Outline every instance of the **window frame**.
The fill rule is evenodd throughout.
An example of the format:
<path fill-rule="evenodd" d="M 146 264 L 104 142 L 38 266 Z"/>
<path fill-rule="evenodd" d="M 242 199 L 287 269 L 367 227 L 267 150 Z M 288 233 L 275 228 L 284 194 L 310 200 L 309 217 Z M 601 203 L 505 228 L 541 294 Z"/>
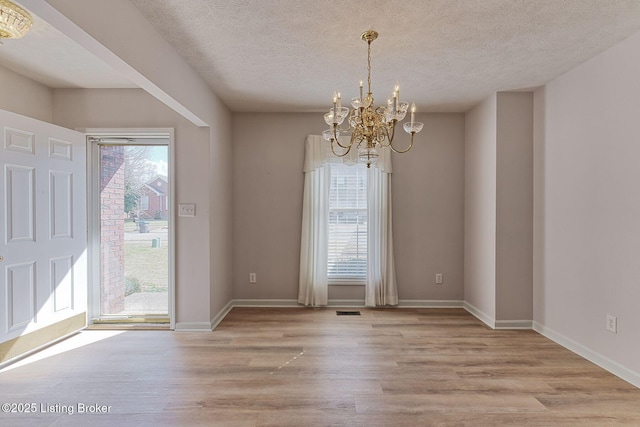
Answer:
<path fill-rule="evenodd" d="M 330 184 L 329 193 L 329 218 L 327 218 L 327 246 L 331 239 L 330 225 L 331 223 L 331 212 L 355 212 L 357 215 L 363 211 L 366 217 L 368 208 L 366 203 L 367 197 L 367 180 L 366 169 L 363 164 L 349 165 L 344 165 L 341 163 L 334 163 L 330 165 L 331 182 L 332 184 L 336 168 L 360 168 L 364 173 L 364 190 L 365 209 L 355 206 L 351 207 L 335 208 L 331 208 L 331 192 L 334 186 Z M 362 286 L 366 285 L 367 266 L 367 261 L 368 227 L 366 221 L 364 224 L 365 229 L 366 239 L 364 250 L 365 256 L 364 261 L 365 267 L 364 272 L 364 276 L 360 277 L 338 276 L 330 276 L 329 269 L 330 257 L 328 251 L 327 262 L 327 277 L 328 285 L 333 286 L 349 286 L 358 285 Z"/>
<path fill-rule="evenodd" d="M 140 210 L 143 211 L 147 212 L 149 209 L 150 200 L 149 195 L 148 195 L 145 194 L 140 196 Z M 144 207 L 145 205 L 146 203 L 146 208 Z"/>

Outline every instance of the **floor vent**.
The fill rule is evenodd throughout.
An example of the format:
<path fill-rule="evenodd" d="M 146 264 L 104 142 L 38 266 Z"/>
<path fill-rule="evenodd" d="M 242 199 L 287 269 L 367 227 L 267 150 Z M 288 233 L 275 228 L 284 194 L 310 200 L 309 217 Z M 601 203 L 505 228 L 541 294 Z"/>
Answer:
<path fill-rule="evenodd" d="M 336 314 L 339 316 L 348 316 L 359 315 L 361 314 L 360 311 L 336 311 Z"/>

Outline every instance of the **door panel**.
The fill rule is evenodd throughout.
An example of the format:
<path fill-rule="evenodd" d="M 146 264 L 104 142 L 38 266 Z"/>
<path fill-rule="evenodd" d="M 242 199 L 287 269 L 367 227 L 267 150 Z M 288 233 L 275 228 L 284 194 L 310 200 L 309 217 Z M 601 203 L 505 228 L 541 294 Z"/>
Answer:
<path fill-rule="evenodd" d="M 35 314 L 34 309 L 36 305 L 35 296 L 35 262 L 26 262 L 28 263 L 16 264 L 7 266 L 7 309 L 8 331 L 14 331 L 27 326 L 30 321 L 35 320 Z"/>
<path fill-rule="evenodd" d="M 8 234 L 7 243 L 15 243 L 23 241 L 35 241 L 35 184 L 35 168 L 7 164 L 5 167 L 6 173 L 6 189 L 5 202 L 7 207 L 6 226 Z"/>
<path fill-rule="evenodd" d="M 86 146 L 84 134 L 9 112 L 0 110 L 0 256 L 0 343 L 79 314 L 86 311 L 87 273 L 86 260 Z"/>
<path fill-rule="evenodd" d="M 51 211 L 50 216 L 51 224 L 50 229 L 51 233 L 50 237 L 53 239 L 62 238 L 73 238 L 73 175 L 71 172 L 59 171 L 50 171 L 50 182 L 51 186 L 50 193 L 50 207 Z"/>

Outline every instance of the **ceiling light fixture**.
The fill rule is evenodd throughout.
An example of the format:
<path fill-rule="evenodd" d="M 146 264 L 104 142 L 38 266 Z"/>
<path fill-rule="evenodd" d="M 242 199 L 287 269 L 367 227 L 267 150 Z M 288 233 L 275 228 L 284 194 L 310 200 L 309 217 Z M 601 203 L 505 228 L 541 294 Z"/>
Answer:
<path fill-rule="evenodd" d="M 378 157 L 377 147 L 388 147 L 397 153 L 404 153 L 412 149 L 414 135 L 422 130 L 424 124 L 415 121 L 415 103 L 411 108 L 411 120 L 403 124 L 404 130 L 411 135 L 410 144 L 406 149 L 397 149 L 392 145 L 394 140 L 396 123 L 404 119 L 410 105 L 406 102 L 401 102 L 399 96 L 399 86 L 396 82 L 392 97 L 388 99 L 387 106 L 374 107 L 374 99 L 371 90 L 371 43 L 379 37 L 376 31 L 371 30 L 363 33 L 360 38 L 368 44 L 368 64 L 367 68 L 368 76 L 368 92 L 363 98 L 363 82 L 360 80 L 360 96 L 351 99 L 351 103 L 354 109 L 349 115 L 349 108 L 341 106 L 341 96 L 339 92 L 334 93 L 333 106 L 329 112 L 324 115 L 325 122 L 331 127 L 322 133 L 325 140 L 330 141 L 333 154 L 339 157 L 345 157 L 355 145 L 358 149 L 358 158 L 369 167 L 377 161 Z M 339 139 L 340 134 L 351 130 L 350 142 L 344 146 Z M 346 129 L 339 127 L 348 116 L 348 125 Z M 336 152 L 334 143 L 342 148 L 345 152 Z"/>
<path fill-rule="evenodd" d="M 32 25 L 32 19 L 28 12 L 13 2 L 6 0 L 0 0 L 0 43 L 3 38 L 15 39 L 23 37 L 30 29 Z"/>

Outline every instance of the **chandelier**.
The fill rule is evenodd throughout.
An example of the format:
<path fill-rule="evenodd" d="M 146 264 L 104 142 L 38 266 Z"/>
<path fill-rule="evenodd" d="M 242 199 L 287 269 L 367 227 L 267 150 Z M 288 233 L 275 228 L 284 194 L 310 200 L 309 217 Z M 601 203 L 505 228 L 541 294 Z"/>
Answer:
<path fill-rule="evenodd" d="M 0 0 L 0 44 L 3 37 L 4 38 L 13 38 L 15 39 L 23 37 L 30 29 L 32 25 L 32 19 L 28 12 L 13 2 L 6 0 Z"/>
<path fill-rule="evenodd" d="M 415 103 L 411 107 L 411 121 L 403 123 L 403 129 L 411 135 L 408 147 L 398 150 L 393 144 L 395 133 L 396 123 L 403 120 L 408 112 L 409 103 L 400 101 L 399 84 L 395 85 L 392 97 L 388 99 L 386 107 L 382 106 L 375 107 L 373 95 L 371 91 L 371 43 L 379 37 L 376 31 L 371 30 L 363 33 L 360 38 L 368 44 L 367 93 L 363 98 L 363 82 L 360 81 L 360 96 L 351 99 L 351 104 L 354 108 L 350 115 L 348 107 L 342 107 L 340 92 L 334 93 L 333 106 L 329 112 L 324 115 L 324 120 L 331 127 L 323 132 L 323 138 L 331 143 L 331 149 L 334 155 L 340 157 L 346 156 L 354 146 L 357 147 L 359 160 L 366 164 L 368 168 L 377 161 L 379 155 L 376 148 L 388 147 L 397 153 L 404 153 L 410 150 L 413 144 L 414 134 L 422 131 L 423 123 L 415 122 Z M 351 131 L 350 143 L 343 145 L 339 139 L 340 134 Z M 348 115 L 347 128 L 340 127 Z M 336 150 L 336 145 L 340 147 Z"/>

